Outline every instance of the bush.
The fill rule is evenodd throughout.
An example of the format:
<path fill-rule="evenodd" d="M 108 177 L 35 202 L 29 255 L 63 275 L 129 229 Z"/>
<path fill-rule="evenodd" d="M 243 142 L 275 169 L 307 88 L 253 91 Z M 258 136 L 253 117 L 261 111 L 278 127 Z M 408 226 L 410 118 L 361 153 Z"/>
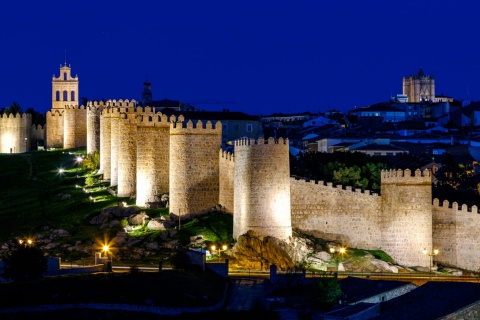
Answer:
<path fill-rule="evenodd" d="M 100 155 L 99 151 L 94 151 L 85 158 L 82 163 L 82 168 L 86 170 L 93 171 L 97 171 L 100 167 Z"/>
<path fill-rule="evenodd" d="M 97 181 L 97 179 L 96 178 L 92 176 L 88 176 L 85 180 L 85 185 L 90 186 L 94 185 Z"/>
<path fill-rule="evenodd" d="M 4 275 L 5 277 L 14 281 L 25 281 L 34 280 L 42 277 L 43 273 L 47 270 L 47 259 L 44 255 L 42 250 L 33 246 L 27 246 L 19 245 L 9 254 L 3 258 L 4 264 Z"/>

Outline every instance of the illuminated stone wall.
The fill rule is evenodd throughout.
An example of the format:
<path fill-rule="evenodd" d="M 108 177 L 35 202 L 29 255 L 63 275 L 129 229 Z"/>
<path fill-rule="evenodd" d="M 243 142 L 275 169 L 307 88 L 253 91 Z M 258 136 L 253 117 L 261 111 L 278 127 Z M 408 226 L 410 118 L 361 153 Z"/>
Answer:
<path fill-rule="evenodd" d="M 480 252 L 479 248 L 480 240 L 480 216 L 477 205 L 470 208 L 465 205 L 460 206 L 455 202 L 451 203 L 444 201 L 440 207 L 438 199 L 434 199 L 433 206 L 433 247 L 439 249 L 439 254 L 434 257 L 434 261 L 447 265 L 463 268 L 476 271 L 480 268 Z"/>
<path fill-rule="evenodd" d="M 119 131 L 119 123 L 120 111 L 118 107 L 111 107 L 110 110 L 110 186 L 118 186 L 118 153 Z"/>
<path fill-rule="evenodd" d="M 100 113 L 104 106 L 98 106 L 98 104 L 95 105 L 90 102 L 86 108 L 87 112 L 87 120 L 86 124 L 87 132 L 87 154 L 90 154 L 96 151 L 100 151 Z"/>
<path fill-rule="evenodd" d="M 170 204 L 170 211 L 176 215 L 194 214 L 201 213 L 215 206 L 219 203 L 219 168 L 218 153 L 221 147 L 222 131 L 222 126 L 219 121 L 213 126 L 210 121 L 203 123 L 199 121 L 194 125 L 190 119 L 188 122 L 172 122 L 170 130 L 170 186 L 169 190 Z"/>
<path fill-rule="evenodd" d="M 285 142 L 282 138 L 276 141 L 272 137 L 266 141 L 262 138 L 257 140 L 245 138 L 235 141 L 234 205 L 234 224 L 233 237 L 236 239 L 251 229 L 259 236 L 271 236 L 281 239 L 288 239 L 292 234 L 292 230 L 290 210 L 290 183 L 289 160 L 289 147 L 288 138 Z"/>
<path fill-rule="evenodd" d="M 30 145 L 32 120 L 31 114 L 25 114 L 8 115 L 0 115 L 0 153 L 22 153 L 30 150 Z"/>
<path fill-rule="evenodd" d="M 220 149 L 219 156 L 219 202 L 222 206 L 225 211 L 229 213 L 234 213 L 234 154 Z"/>
<path fill-rule="evenodd" d="M 120 197 L 130 197 L 136 195 L 136 173 L 137 151 L 137 127 L 138 117 L 133 108 L 128 109 L 121 108 L 122 113 L 119 115 L 118 122 L 118 136 L 120 137 L 118 140 L 118 182 L 117 195 Z"/>
<path fill-rule="evenodd" d="M 39 143 L 44 146 L 46 137 L 45 136 L 45 126 L 39 125 L 32 125 L 31 128 L 30 140 L 29 142 L 30 150 L 37 150 L 37 144 Z"/>
<path fill-rule="evenodd" d="M 382 171 L 381 176 L 382 219 L 381 224 L 382 231 L 381 248 L 394 258 L 400 264 L 411 266 L 429 266 L 430 262 L 430 258 L 422 253 L 423 248 L 432 248 L 432 179 L 430 171 L 426 170 L 422 172 L 416 169 L 414 177 L 409 169 L 404 171 L 400 170 L 394 171 Z"/>
<path fill-rule="evenodd" d="M 331 182 L 325 185 L 323 181 L 308 181 L 291 178 L 291 210 L 293 226 L 317 237 L 337 242 L 348 246 L 369 249 L 380 249 L 381 231 L 380 225 L 381 217 L 380 207 L 381 199 L 378 195 L 370 195 L 369 191 L 362 192 L 358 189 L 353 192 L 351 187 L 333 186 Z"/>
<path fill-rule="evenodd" d="M 46 148 L 63 148 L 64 138 L 64 119 L 63 114 L 64 110 L 54 110 L 46 112 Z"/>
<path fill-rule="evenodd" d="M 136 204 L 140 206 L 144 206 L 151 202 L 156 202 L 156 196 L 169 192 L 169 174 L 170 160 L 169 156 L 170 148 L 170 123 L 166 116 L 160 113 L 155 114 L 153 108 L 146 107 L 144 111 L 139 116 L 139 120 L 137 130 L 136 185 Z"/>
<path fill-rule="evenodd" d="M 103 179 L 110 180 L 111 176 L 111 111 L 111 107 L 107 106 L 101 111 L 100 124 L 100 168 L 99 172 L 103 174 Z"/>
<path fill-rule="evenodd" d="M 64 126 L 64 139 L 63 148 L 66 149 L 84 147 L 87 145 L 87 111 L 85 106 L 65 106 L 63 115 L 64 121 L 63 128 Z"/>

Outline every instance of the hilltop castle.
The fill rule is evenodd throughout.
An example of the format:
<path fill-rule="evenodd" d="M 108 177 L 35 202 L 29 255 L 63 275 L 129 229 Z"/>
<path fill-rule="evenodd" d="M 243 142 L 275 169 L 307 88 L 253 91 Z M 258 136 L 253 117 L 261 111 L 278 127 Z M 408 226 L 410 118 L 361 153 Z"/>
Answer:
<path fill-rule="evenodd" d="M 87 146 L 87 152 L 100 151 L 100 170 L 121 197 L 135 197 L 137 205 L 144 206 L 157 201 L 160 194 L 169 193 L 171 213 L 180 216 L 192 215 L 204 212 L 219 204 L 234 216 L 234 239 L 252 229 L 260 237 L 271 236 L 288 241 L 292 234 L 292 228 L 352 247 L 384 250 L 399 263 L 408 266 L 429 266 L 430 258 L 421 252 L 425 248 L 430 251 L 435 247 L 442 253 L 434 258 L 437 262 L 476 271 L 480 266 L 479 233 L 480 220 L 477 207 L 468 208 L 454 203 L 432 201 L 432 177 L 430 171 L 384 171 L 381 176 L 381 196 L 349 187 L 337 187 L 321 181 L 307 181 L 289 177 L 289 140 L 238 138 L 234 144 L 234 153 L 222 150 L 222 126 L 220 122 L 188 120 L 181 116 L 168 116 L 150 107 L 139 107 L 135 100 L 111 100 L 104 102 L 89 102 L 85 107 L 75 104 L 78 94 L 78 77 L 71 78 L 69 66 L 60 68 L 61 76 L 52 82 L 52 110 L 47 113 L 46 147 L 73 148 Z M 57 99 L 64 101 L 60 108 Z"/>

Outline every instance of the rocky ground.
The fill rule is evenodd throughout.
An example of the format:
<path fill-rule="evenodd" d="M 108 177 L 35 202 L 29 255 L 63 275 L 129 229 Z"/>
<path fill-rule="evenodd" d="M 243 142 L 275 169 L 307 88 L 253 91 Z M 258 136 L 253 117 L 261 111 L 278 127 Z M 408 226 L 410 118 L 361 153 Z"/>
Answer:
<path fill-rule="evenodd" d="M 347 249 L 345 254 L 338 254 L 340 246 L 335 243 L 312 238 L 296 231 L 288 242 L 271 237 L 259 238 L 252 231 L 240 236 L 234 247 L 221 254 L 228 257 L 230 261 L 230 268 L 244 270 L 269 270 L 270 264 L 275 264 L 279 270 L 287 271 L 304 269 L 324 271 L 376 272 L 399 273 L 418 271 L 430 271 L 426 267 L 409 268 L 380 260 L 367 251 L 356 250 L 356 254 L 352 254 L 352 250 Z M 180 245 L 177 236 L 176 223 L 168 217 L 164 217 L 152 219 L 138 207 L 120 205 L 108 208 L 93 216 L 87 217 L 89 224 L 97 226 L 115 236 L 109 242 L 116 249 L 113 253 L 116 260 L 140 261 L 147 258 L 168 259 L 164 252 L 171 252 Z M 61 229 L 52 229 L 45 225 L 42 231 L 33 236 L 33 241 L 49 256 L 65 256 L 65 253 L 82 258 L 89 257 L 93 259 L 94 253 L 102 250 L 103 242 L 92 241 L 85 242 L 72 240 L 68 231 Z M 190 247 L 196 249 L 205 247 L 202 235 L 191 238 Z M 5 254 L 15 246 L 15 239 L 0 246 L 0 256 Z M 451 268 L 441 271 L 460 275 L 462 271 Z M 153 237 L 151 231 L 159 231 Z M 207 249 L 207 260 L 211 254 Z M 331 248 L 337 253 L 330 253 Z"/>

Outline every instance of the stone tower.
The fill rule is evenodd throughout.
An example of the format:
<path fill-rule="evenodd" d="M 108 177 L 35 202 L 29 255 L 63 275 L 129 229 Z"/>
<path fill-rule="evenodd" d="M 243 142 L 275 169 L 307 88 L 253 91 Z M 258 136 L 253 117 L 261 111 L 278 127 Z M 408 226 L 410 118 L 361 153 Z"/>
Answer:
<path fill-rule="evenodd" d="M 259 236 L 272 236 L 286 241 L 292 234 L 290 207 L 290 182 L 289 159 L 289 142 L 281 138 L 277 141 L 270 137 L 267 142 L 262 138 L 255 140 L 246 138 L 235 141 L 234 204 L 234 227 L 233 234 L 234 240 L 251 229 Z"/>
<path fill-rule="evenodd" d="M 155 114 L 154 109 L 146 106 L 143 110 L 137 108 L 141 114 L 139 117 L 136 137 L 137 141 L 136 170 L 136 204 L 140 206 L 145 206 L 152 202 L 156 202 L 156 196 L 169 192 L 170 152 L 170 120 L 166 115 L 159 113 Z"/>
<path fill-rule="evenodd" d="M 403 94 L 408 96 L 408 102 L 412 102 L 433 101 L 435 97 L 435 81 L 433 76 L 425 74 L 421 67 L 417 75 L 412 75 L 408 77 L 403 77 Z"/>
<path fill-rule="evenodd" d="M 429 256 L 425 256 L 421 251 L 425 248 L 431 253 L 432 249 L 432 177 L 430 171 L 426 170 L 423 172 L 416 170 L 414 176 L 411 175 L 411 171 L 407 169 L 404 171 L 400 170 L 394 171 L 382 171 L 381 176 L 382 217 L 381 222 L 381 249 L 391 255 L 395 261 L 403 265 L 414 266 L 429 266 Z"/>
<path fill-rule="evenodd" d="M 71 69 L 65 61 L 64 65 L 60 67 L 60 74 L 58 78 L 53 75 L 52 84 L 52 109 L 55 110 L 62 109 L 67 105 L 79 105 L 79 83 L 78 76 L 72 77 L 71 74 Z"/>
<path fill-rule="evenodd" d="M 197 121 L 195 127 L 191 119 L 187 123 L 183 122 L 172 122 L 170 130 L 170 186 L 169 190 L 170 212 L 180 216 L 202 213 L 215 206 L 219 203 L 219 162 L 218 153 L 221 147 L 222 135 L 222 126 L 220 122 L 216 122 L 214 126 L 209 120 L 204 124 L 201 120 Z"/>
<path fill-rule="evenodd" d="M 151 82 L 150 84 L 147 80 L 143 85 L 144 85 L 144 89 L 142 93 L 142 106 L 148 106 L 152 101 Z"/>

